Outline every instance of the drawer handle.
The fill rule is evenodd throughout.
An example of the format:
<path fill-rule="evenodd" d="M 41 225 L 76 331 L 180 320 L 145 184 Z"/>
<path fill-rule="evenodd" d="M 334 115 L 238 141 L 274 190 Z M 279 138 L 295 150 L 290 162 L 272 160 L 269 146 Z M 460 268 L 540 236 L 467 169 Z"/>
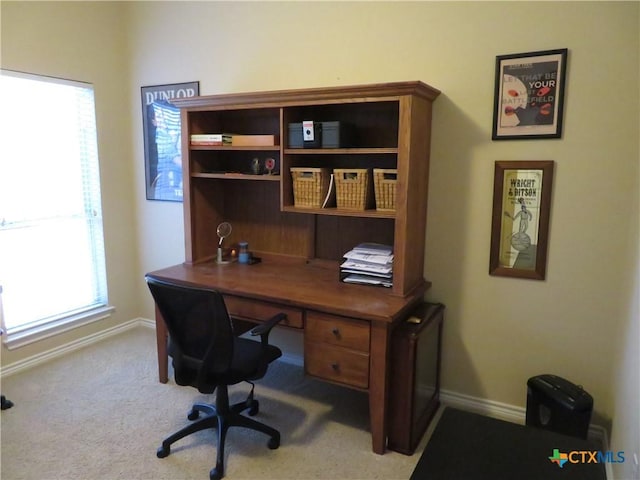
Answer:
<path fill-rule="evenodd" d="M 331 364 L 331 368 L 335 371 L 339 371 L 340 368 L 338 363 L 335 362 Z"/>
<path fill-rule="evenodd" d="M 340 333 L 339 329 L 336 327 L 335 326 L 332 330 L 332 333 L 335 335 L 333 336 L 339 337 Z"/>

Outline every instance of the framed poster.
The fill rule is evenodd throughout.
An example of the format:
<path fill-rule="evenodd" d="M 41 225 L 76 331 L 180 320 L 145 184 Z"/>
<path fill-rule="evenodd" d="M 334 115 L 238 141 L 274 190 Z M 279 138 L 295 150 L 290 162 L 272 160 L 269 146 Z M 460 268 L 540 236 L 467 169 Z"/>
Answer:
<path fill-rule="evenodd" d="M 568 49 L 560 49 L 519 54 L 505 55 L 496 57 L 493 127 L 492 140 L 515 139 L 560 138 L 562 131 L 565 76 Z"/>
<path fill-rule="evenodd" d="M 551 195 L 554 166 L 554 161 L 496 161 L 495 166 L 489 275 L 526 278 L 544 280 L 546 275 L 547 246 Z"/>
<path fill-rule="evenodd" d="M 181 131 L 180 110 L 171 103 L 171 99 L 197 96 L 199 92 L 199 82 L 189 82 L 176 84 L 141 87 L 145 164 L 146 199 L 151 200 L 182 201 L 183 195 L 181 153 Z"/>

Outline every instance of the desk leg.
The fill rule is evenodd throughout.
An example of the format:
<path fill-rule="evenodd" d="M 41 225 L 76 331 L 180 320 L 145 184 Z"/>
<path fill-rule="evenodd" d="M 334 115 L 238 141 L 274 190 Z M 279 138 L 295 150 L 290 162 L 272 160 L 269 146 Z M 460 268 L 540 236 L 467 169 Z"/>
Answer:
<path fill-rule="evenodd" d="M 168 335 L 164 319 L 156 306 L 155 313 L 156 326 L 157 348 L 159 378 L 160 383 L 168 383 L 168 362 L 167 341 Z"/>
<path fill-rule="evenodd" d="M 370 426 L 372 435 L 372 445 L 374 453 L 379 454 L 384 454 L 386 449 L 387 431 L 386 421 L 387 415 L 388 396 L 387 392 L 389 371 L 388 367 L 389 341 L 389 330 L 387 324 L 380 324 L 376 322 L 372 322 L 371 327 L 371 341 L 369 387 Z"/>

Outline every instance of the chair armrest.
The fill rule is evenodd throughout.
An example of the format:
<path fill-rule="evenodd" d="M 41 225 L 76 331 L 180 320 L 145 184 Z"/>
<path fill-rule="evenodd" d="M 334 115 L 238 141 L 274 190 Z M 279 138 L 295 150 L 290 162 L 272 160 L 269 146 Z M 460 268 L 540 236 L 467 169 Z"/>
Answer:
<path fill-rule="evenodd" d="M 279 313 L 274 316 L 265 322 L 260 324 L 255 327 L 249 332 L 251 336 L 255 336 L 260 335 L 262 343 L 264 344 L 268 343 L 268 336 L 273 327 L 278 323 L 288 317 L 285 313 Z"/>

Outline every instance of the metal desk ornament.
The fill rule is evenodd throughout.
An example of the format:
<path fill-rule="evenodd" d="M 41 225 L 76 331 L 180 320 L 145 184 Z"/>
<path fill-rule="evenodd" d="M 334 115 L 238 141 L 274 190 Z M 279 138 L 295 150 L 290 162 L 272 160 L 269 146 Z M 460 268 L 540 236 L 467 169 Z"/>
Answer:
<path fill-rule="evenodd" d="M 222 246 L 223 240 L 231 234 L 232 228 L 231 224 L 227 222 L 223 222 L 218 225 L 216 232 L 219 238 L 219 242 L 217 252 L 217 257 L 216 262 L 219 264 L 227 264 L 232 263 L 232 260 L 223 260 L 223 253 Z"/>

